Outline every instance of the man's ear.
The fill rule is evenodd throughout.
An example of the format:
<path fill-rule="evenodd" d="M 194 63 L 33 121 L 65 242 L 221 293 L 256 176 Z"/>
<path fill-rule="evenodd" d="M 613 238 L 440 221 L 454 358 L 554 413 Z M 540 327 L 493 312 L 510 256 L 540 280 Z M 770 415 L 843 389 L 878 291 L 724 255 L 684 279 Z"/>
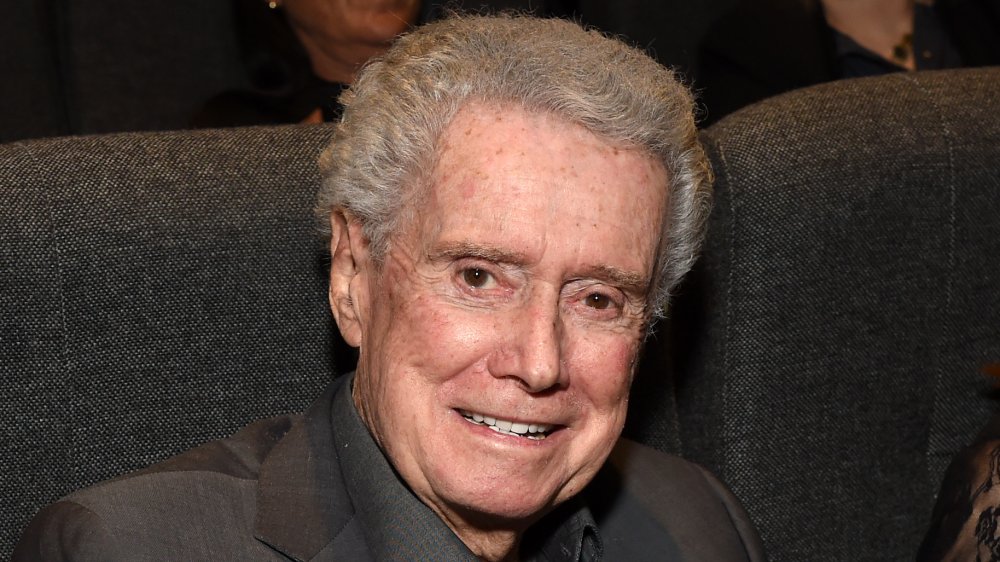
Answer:
<path fill-rule="evenodd" d="M 329 301 L 334 318 L 344 340 L 353 347 L 360 347 L 362 342 L 363 326 L 367 319 L 367 303 L 358 301 L 367 298 L 368 289 L 366 275 L 370 274 L 371 269 L 368 239 L 363 234 L 360 222 L 354 217 L 342 209 L 334 209 L 330 217 L 331 238 L 330 242 L 331 264 L 330 270 Z"/>

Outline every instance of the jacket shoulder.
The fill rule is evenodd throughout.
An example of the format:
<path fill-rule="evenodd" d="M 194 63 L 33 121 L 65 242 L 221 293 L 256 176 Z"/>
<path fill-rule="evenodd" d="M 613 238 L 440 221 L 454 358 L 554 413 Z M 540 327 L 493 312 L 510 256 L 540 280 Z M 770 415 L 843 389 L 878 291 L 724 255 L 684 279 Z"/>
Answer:
<path fill-rule="evenodd" d="M 602 476 L 600 486 L 615 490 L 614 501 L 605 500 L 607 522 L 601 525 L 602 535 L 609 534 L 613 542 L 617 536 L 629 537 L 628 541 L 640 540 L 649 541 L 649 537 L 633 536 L 638 533 L 659 535 L 665 551 L 682 560 L 764 560 L 763 548 L 759 537 L 742 505 L 727 487 L 706 469 L 694 463 L 623 438 L 609 455 L 608 470 Z"/>
<path fill-rule="evenodd" d="M 156 560 L 164 552 L 195 554 L 210 546 L 216 554 L 241 553 L 257 559 L 265 559 L 253 537 L 257 479 L 262 461 L 289 429 L 297 417 L 283 416 L 252 423 L 228 438 L 210 442 L 151 466 L 75 492 L 39 512 L 25 530 L 17 548 L 15 560 Z M 168 534 L 163 529 L 175 529 Z"/>
<path fill-rule="evenodd" d="M 282 439 L 292 426 L 302 416 L 298 415 L 284 415 L 253 422 L 226 438 L 208 442 L 158 463 L 107 482 L 112 483 L 117 481 L 155 473 L 197 471 L 211 472 L 241 478 L 256 478 L 262 462 L 278 442 Z"/>
<path fill-rule="evenodd" d="M 12 562 L 33 562 L 37 561 L 56 562 L 70 561 L 81 562 L 117 560 L 125 560 L 117 544 L 108 534 L 98 515 L 85 507 L 72 501 L 62 500 L 41 510 L 24 531 L 13 553 Z"/>

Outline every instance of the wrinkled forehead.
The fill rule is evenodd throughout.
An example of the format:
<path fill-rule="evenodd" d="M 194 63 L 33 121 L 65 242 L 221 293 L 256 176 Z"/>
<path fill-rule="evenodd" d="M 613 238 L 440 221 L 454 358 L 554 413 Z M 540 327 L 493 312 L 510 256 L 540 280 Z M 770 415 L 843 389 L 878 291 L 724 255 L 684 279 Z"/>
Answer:
<path fill-rule="evenodd" d="M 437 133 L 432 149 L 410 174 L 406 183 L 400 191 L 405 199 L 402 209 L 409 217 L 420 208 L 442 177 L 442 154 L 475 140 L 498 123 L 511 116 L 527 116 L 543 121 L 547 129 L 559 131 L 573 130 L 590 137 L 591 144 L 612 153 L 638 155 L 648 166 L 650 176 L 662 193 L 663 203 L 660 207 L 665 210 L 668 196 L 669 173 L 660 157 L 644 147 L 604 136 L 569 116 L 543 108 L 533 107 L 512 100 L 468 99 L 452 108 L 450 117 Z M 504 149 L 504 144 L 480 144 L 477 153 L 466 150 L 466 157 L 475 156 L 486 158 Z M 520 131 L 520 137 L 534 135 L 533 131 Z"/>
<path fill-rule="evenodd" d="M 412 221 L 419 228 L 403 230 L 419 238 L 423 244 L 477 245 L 512 255 L 523 255 L 526 262 L 557 258 L 566 262 L 559 267 L 617 268 L 644 277 L 650 277 L 663 219 L 665 172 L 657 160 L 639 151 L 613 145 L 582 127 L 550 114 L 472 104 L 458 113 L 442 136 L 434 168 Z"/>
<path fill-rule="evenodd" d="M 577 244 L 579 254 L 588 256 L 592 266 L 632 272 L 633 276 L 645 278 L 652 286 L 657 282 L 668 191 L 665 167 L 647 151 L 594 134 L 589 129 L 558 114 L 509 103 L 476 101 L 461 104 L 435 138 L 434 149 L 400 192 L 402 198 L 389 235 L 389 246 L 402 245 L 430 255 L 436 232 L 448 226 L 452 243 L 469 242 L 501 252 L 540 255 L 542 245 Z M 525 173 L 523 154 L 532 165 L 530 182 L 519 176 Z M 596 156 L 604 155 L 611 165 L 593 166 Z M 543 232 L 536 227 L 541 220 L 553 227 Z M 601 258 L 597 249 L 615 249 Z M 552 182 L 542 190 L 539 181 Z"/>

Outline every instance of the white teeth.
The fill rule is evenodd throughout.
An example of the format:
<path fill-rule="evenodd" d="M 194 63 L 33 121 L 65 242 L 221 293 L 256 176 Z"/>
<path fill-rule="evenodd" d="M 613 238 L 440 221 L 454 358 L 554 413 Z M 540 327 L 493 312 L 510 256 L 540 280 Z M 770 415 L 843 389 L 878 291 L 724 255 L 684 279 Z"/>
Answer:
<path fill-rule="evenodd" d="M 460 410 L 461 415 L 472 422 L 484 425 L 497 432 L 512 435 L 516 435 L 535 440 L 544 439 L 553 426 L 546 424 L 531 424 L 516 422 L 491 417 L 465 410 Z"/>

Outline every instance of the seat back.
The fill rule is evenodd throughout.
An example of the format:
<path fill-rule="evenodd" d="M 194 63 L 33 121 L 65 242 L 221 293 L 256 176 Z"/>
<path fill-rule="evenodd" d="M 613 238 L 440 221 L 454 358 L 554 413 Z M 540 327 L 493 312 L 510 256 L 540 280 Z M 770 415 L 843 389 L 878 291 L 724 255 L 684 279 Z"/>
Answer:
<path fill-rule="evenodd" d="M 705 256 L 676 309 L 672 329 L 682 452 L 714 469 L 744 501 L 774 560 L 911 560 L 928 521 L 935 494 L 950 457 L 985 423 L 993 406 L 980 368 L 1000 356 L 1000 68 L 890 75 L 828 84 L 772 98 L 730 116 L 703 133 L 717 175 L 715 204 Z"/>
<path fill-rule="evenodd" d="M 324 251 L 311 212 L 318 179 L 316 157 L 330 138 L 330 127 L 312 126 L 133 134 L 51 139 L 0 145 L 0 181 L 5 196 L 0 221 L 0 433 L 5 449 L 1 459 L 0 559 L 6 559 L 27 519 L 39 508 L 74 489 L 152 463 L 204 441 L 226 435 L 254 419 L 305 408 L 324 388 L 346 354 L 327 309 Z"/>

